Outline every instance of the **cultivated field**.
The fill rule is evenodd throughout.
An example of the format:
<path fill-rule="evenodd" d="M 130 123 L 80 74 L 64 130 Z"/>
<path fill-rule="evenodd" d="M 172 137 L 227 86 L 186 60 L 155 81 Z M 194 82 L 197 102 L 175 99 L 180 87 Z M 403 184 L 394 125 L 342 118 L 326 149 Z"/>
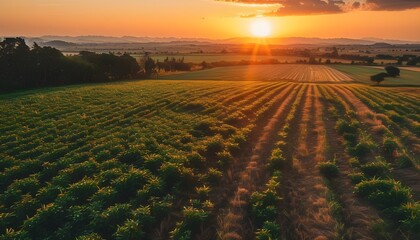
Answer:
<path fill-rule="evenodd" d="M 420 164 L 420 100 L 417 95 L 395 90 L 341 82 L 351 80 L 345 75 L 324 66 L 281 66 L 249 66 L 249 72 L 256 71 L 270 81 L 144 81 L 67 87 L 38 90 L 0 96 L 0 230 L 4 239 L 254 239 L 418 239 L 420 226 L 420 177 L 418 171 Z M 239 77 L 241 68 L 232 68 L 221 73 L 216 69 L 207 73 L 233 80 Z M 299 82 L 338 82 L 324 84 L 294 83 Z M 286 78 L 295 82 L 273 81 Z"/>
<path fill-rule="evenodd" d="M 228 54 L 180 54 L 178 55 L 153 55 L 153 58 L 162 62 L 167 58 L 171 59 L 172 58 L 179 59 L 184 58 L 184 62 L 200 64 L 204 61 L 208 63 L 224 61 L 229 62 L 252 61 L 266 61 L 274 59 L 282 63 L 284 62 L 288 62 L 290 63 L 295 62 L 298 60 L 307 60 L 309 59 L 304 57 L 288 56 L 278 56 L 260 55 L 252 56 L 254 55 Z M 141 58 L 141 55 L 133 55 L 136 57 Z"/>
<path fill-rule="evenodd" d="M 339 71 L 323 65 L 307 65 L 286 64 L 282 65 L 259 65 L 243 66 L 227 67 L 211 69 L 195 72 L 164 76 L 163 79 L 192 80 L 196 79 L 209 80 L 234 80 L 267 81 L 287 81 L 311 83 L 328 82 L 349 82 L 353 80 L 348 76 Z"/>
<path fill-rule="evenodd" d="M 192 54 L 188 52 L 187 53 L 173 54 L 157 54 L 152 55 L 153 59 L 158 60 L 162 62 L 167 58 L 184 59 L 184 62 L 189 63 L 201 64 L 204 61 L 208 63 L 225 61 L 226 62 L 256 61 L 263 61 L 276 60 L 280 63 L 295 63 L 298 61 L 308 61 L 308 57 L 293 56 L 265 55 L 239 54 L 234 53 L 222 54 L 216 54 L 218 53 L 211 54 L 207 53 L 201 54 Z M 333 62 L 339 62 L 347 64 L 351 64 L 351 60 L 341 59 L 321 58 L 322 62 L 324 62 L 328 59 Z M 385 64 L 390 63 L 395 63 L 395 60 L 377 60 L 378 63 L 384 62 Z M 143 54 L 132 54 L 132 56 L 139 60 L 143 57 Z M 103 52 L 107 53 L 110 51 L 115 51 L 115 49 L 104 50 Z M 68 54 L 74 54 L 79 52 L 77 51 L 65 53 Z M 155 50 L 150 49 L 151 53 Z M 121 50 L 123 52 L 125 51 Z"/>
<path fill-rule="evenodd" d="M 370 80 L 370 76 L 383 72 L 385 72 L 384 67 L 375 67 L 375 68 L 367 66 L 347 65 L 330 65 L 335 69 L 341 71 L 351 77 L 356 81 L 363 83 L 373 84 Z M 385 85 L 394 86 L 398 85 L 419 86 L 420 84 L 420 71 L 415 71 L 416 68 L 409 68 L 401 67 L 401 76 L 396 78 L 388 78 L 380 85 Z"/>

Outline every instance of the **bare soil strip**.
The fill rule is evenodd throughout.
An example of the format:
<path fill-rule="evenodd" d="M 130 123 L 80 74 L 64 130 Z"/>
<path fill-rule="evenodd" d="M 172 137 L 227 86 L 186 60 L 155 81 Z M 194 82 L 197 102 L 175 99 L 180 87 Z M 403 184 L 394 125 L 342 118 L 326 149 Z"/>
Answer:
<path fill-rule="evenodd" d="M 305 100 L 303 108 L 301 108 L 298 136 L 295 149 L 292 155 L 293 163 L 293 169 L 290 171 L 284 171 L 283 181 L 285 185 L 285 191 L 284 195 L 285 201 L 285 213 L 288 219 L 285 225 L 290 231 L 288 234 L 291 239 L 336 239 L 339 235 L 336 229 L 337 223 L 332 214 L 331 209 L 327 200 L 327 194 L 328 190 L 324 184 L 322 179 L 316 166 L 317 162 L 316 158 L 320 160 L 324 159 L 323 153 L 325 148 L 319 145 L 325 143 L 323 139 L 323 133 L 322 120 L 317 119 L 321 113 L 316 110 L 314 98 L 318 97 L 314 91 L 314 86 L 310 85 L 307 93 L 304 98 Z"/>
<path fill-rule="evenodd" d="M 291 104 L 294 100 L 300 87 L 299 85 L 293 85 L 294 89 L 292 93 L 283 92 L 284 97 L 278 101 L 280 104 L 273 115 L 269 118 L 264 127 L 260 130 L 256 141 L 253 145 L 251 152 L 241 159 L 245 167 L 241 171 L 236 173 L 237 181 L 232 184 L 235 185 L 234 194 L 230 197 L 226 207 L 220 211 L 219 220 L 218 232 L 220 239 L 249 239 L 254 233 L 253 227 L 247 216 L 247 210 L 250 194 L 257 189 L 267 176 L 265 166 L 266 160 L 275 144 L 274 139 L 281 125 L 280 122 L 285 120 L 284 116 L 290 109 Z"/>

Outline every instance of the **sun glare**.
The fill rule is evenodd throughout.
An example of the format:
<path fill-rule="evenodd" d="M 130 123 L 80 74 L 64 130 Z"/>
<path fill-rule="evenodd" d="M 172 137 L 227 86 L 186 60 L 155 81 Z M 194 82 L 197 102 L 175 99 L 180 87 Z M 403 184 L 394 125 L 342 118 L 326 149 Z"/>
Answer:
<path fill-rule="evenodd" d="M 263 38 L 264 37 L 271 35 L 272 29 L 271 23 L 269 21 L 262 19 L 256 19 L 256 20 L 252 22 L 250 27 L 250 31 L 254 36 Z"/>

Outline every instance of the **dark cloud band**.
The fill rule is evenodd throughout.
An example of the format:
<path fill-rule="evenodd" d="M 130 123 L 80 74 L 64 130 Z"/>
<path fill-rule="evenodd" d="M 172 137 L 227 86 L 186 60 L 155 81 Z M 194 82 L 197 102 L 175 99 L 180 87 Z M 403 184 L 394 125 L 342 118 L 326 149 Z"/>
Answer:
<path fill-rule="evenodd" d="M 420 0 L 366 0 L 366 6 L 372 10 L 378 10 L 397 11 L 411 9 L 420 8 Z"/>
<path fill-rule="evenodd" d="M 380 11 L 384 10 L 389 11 L 397 11 L 409 9 L 420 8 L 420 0 L 215 0 L 218 1 L 233 2 L 249 4 L 274 4 L 279 5 L 278 10 L 264 14 L 266 15 L 279 16 L 304 15 L 331 14 L 346 12 L 355 9 L 359 9 L 376 11 Z"/>

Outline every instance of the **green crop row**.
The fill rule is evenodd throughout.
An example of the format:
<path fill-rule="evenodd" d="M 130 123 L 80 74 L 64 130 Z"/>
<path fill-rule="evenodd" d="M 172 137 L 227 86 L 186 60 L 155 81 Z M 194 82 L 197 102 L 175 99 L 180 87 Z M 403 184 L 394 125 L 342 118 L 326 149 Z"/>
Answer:
<path fill-rule="evenodd" d="M 157 226 L 170 222 L 162 234 L 170 234 L 175 240 L 190 232 L 190 237 L 199 232 L 197 226 L 208 220 L 215 213 L 211 200 L 212 190 L 224 181 L 225 172 L 231 163 L 233 156 L 239 152 L 254 124 L 277 101 L 271 98 L 286 88 L 281 84 L 262 84 L 244 83 L 249 95 L 237 88 L 237 83 L 225 83 L 215 82 L 208 86 L 197 83 L 186 83 L 181 85 L 177 82 L 146 82 L 109 85 L 97 88 L 85 87 L 70 88 L 64 91 L 48 91 L 19 96 L 11 95 L 2 99 L 1 143 L 0 166 L 0 213 L 1 217 L 0 228 L 3 239 L 86 239 L 92 237 L 111 239 L 147 238 L 159 230 Z M 238 103 L 246 100 L 246 114 L 236 107 Z M 236 95 L 240 96 L 229 104 L 219 104 Z M 260 86 L 259 90 L 253 89 L 254 84 Z"/>
<path fill-rule="evenodd" d="M 414 201 L 410 188 L 404 186 L 393 178 L 391 164 L 386 161 L 384 157 L 388 156 L 400 147 L 397 143 L 387 138 L 378 147 L 378 143 L 374 142 L 372 137 L 369 133 L 365 131 L 365 127 L 358 121 L 355 113 L 346 109 L 344 100 L 338 97 L 331 99 L 336 109 L 332 108 L 329 110 L 337 120 L 336 125 L 337 132 L 343 137 L 347 152 L 353 157 L 350 162 L 354 172 L 349 175 L 355 185 L 355 193 L 358 197 L 366 199 L 375 207 L 380 210 L 388 216 L 399 226 L 403 229 L 407 230 L 414 234 L 418 234 L 420 219 L 420 205 Z M 329 166 L 324 166 L 322 171 L 327 171 L 329 175 L 336 171 L 335 167 Z M 405 156 L 401 156 L 400 161 L 409 162 Z M 376 154 L 383 155 L 374 157 Z"/>
<path fill-rule="evenodd" d="M 265 188 L 262 190 L 253 192 L 250 199 L 251 205 L 251 210 L 250 210 L 254 225 L 257 229 L 255 236 L 258 240 L 281 239 L 281 235 L 282 235 L 278 220 L 280 210 L 279 206 L 282 199 L 280 195 L 280 186 L 281 170 L 282 170 L 289 165 L 284 152 L 285 151 L 286 143 L 290 136 L 291 125 L 296 119 L 296 114 L 305 89 L 302 88 L 297 91 L 296 97 L 285 119 L 283 126 L 277 135 L 277 141 L 267 161 L 266 167 L 271 173 L 271 177 L 266 184 Z"/>

